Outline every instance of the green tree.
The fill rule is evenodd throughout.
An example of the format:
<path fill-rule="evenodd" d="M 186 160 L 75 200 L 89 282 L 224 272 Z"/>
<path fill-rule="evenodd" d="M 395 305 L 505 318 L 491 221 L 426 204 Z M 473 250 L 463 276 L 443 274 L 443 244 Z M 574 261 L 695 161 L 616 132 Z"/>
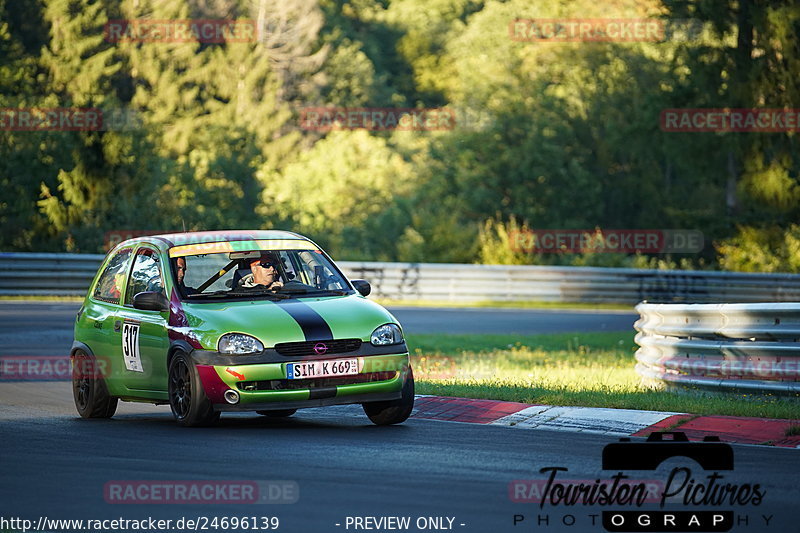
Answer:
<path fill-rule="evenodd" d="M 351 258 L 366 258 L 378 251 L 371 234 L 371 220 L 391 206 L 393 197 L 402 195 L 408 191 L 413 178 L 410 165 L 382 139 L 359 130 L 332 132 L 280 172 L 266 168 L 260 175 L 264 185 L 263 208 L 268 216 L 274 216 L 282 223 L 310 235 L 339 256 Z"/>
<path fill-rule="evenodd" d="M 684 83 L 680 105 L 685 107 L 796 108 L 800 99 L 800 90 L 792 80 L 800 68 L 800 48 L 797 43 L 800 26 L 800 6 L 791 1 L 741 0 L 718 2 L 706 0 L 666 0 L 666 4 L 672 17 L 691 17 L 709 24 L 716 39 L 713 45 L 685 46 L 679 55 L 692 74 Z M 782 255 L 783 246 L 776 247 L 773 260 L 749 260 L 746 256 L 763 244 L 794 239 L 793 223 L 800 214 L 798 184 L 800 165 L 796 135 L 789 133 L 729 133 L 717 139 L 718 145 L 712 156 L 716 164 L 727 171 L 727 225 L 729 234 L 738 226 L 738 235 L 719 246 L 721 264 L 727 268 L 749 270 L 755 265 L 781 264 L 791 270 L 793 262 Z M 784 239 L 776 238 L 775 233 L 785 232 Z M 773 253 L 768 247 L 763 253 Z"/>

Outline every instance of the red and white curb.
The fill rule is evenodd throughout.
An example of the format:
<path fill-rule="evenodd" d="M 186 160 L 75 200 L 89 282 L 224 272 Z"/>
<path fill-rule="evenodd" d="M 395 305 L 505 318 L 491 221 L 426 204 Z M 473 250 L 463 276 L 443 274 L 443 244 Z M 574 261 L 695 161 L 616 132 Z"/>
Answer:
<path fill-rule="evenodd" d="M 619 409 L 536 405 L 501 401 L 418 395 L 415 401 L 414 418 L 511 427 L 522 429 L 538 429 L 579 432 L 617 436 L 645 436 L 652 432 L 668 429 L 684 432 L 692 440 L 699 440 L 708 435 L 718 435 L 722 441 L 752 444 L 768 444 L 781 447 L 800 448 L 800 435 L 786 436 L 789 426 L 800 425 L 800 420 L 784 420 L 722 416 L 697 416 L 681 413 Z"/>

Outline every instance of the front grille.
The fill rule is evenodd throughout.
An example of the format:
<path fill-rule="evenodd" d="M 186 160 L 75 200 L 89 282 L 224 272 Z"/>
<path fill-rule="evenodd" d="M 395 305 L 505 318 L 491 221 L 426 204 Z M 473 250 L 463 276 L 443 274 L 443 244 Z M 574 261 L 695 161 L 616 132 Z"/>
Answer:
<path fill-rule="evenodd" d="M 275 345 L 275 350 L 281 355 L 291 357 L 317 355 L 321 355 L 342 354 L 355 351 L 359 349 L 362 343 L 361 339 L 336 339 L 334 340 L 279 343 Z"/>
<path fill-rule="evenodd" d="M 343 385 L 391 380 L 397 376 L 397 371 L 382 371 L 378 372 L 365 373 L 349 376 L 322 378 L 287 380 L 289 379 L 238 382 L 237 387 L 243 391 L 263 391 L 286 390 L 309 389 L 328 388 Z"/>

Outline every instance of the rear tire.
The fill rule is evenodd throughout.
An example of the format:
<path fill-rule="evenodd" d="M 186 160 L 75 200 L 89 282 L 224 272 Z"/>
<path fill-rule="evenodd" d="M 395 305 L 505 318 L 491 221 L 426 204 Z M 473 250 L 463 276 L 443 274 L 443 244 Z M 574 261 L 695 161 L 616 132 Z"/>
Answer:
<path fill-rule="evenodd" d="M 82 351 L 76 351 L 73 356 L 72 379 L 73 396 L 77 411 L 84 418 L 111 418 L 115 413 L 118 403 L 118 399 L 110 396 L 106 383 L 99 374 L 99 368 L 94 358 Z"/>
<path fill-rule="evenodd" d="M 182 352 L 177 352 L 170 362 L 168 373 L 168 389 L 169 403 L 174 417 L 179 425 L 187 427 L 209 426 L 217 422 L 220 416 L 219 412 L 214 410 L 211 402 L 207 397 L 198 372 L 194 364 L 188 356 Z"/>
<path fill-rule="evenodd" d="M 377 425 L 388 425 L 402 423 L 409 417 L 413 409 L 414 403 L 414 392 L 415 392 L 413 372 L 409 366 L 408 375 L 402 389 L 402 394 L 401 398 L 397 400 L 365 403 L 362 405 L 365 413 L 372 422 Z"/>
<path fill-rule="evenodd" d="M 256 411 L 258 415 L 266 416 L 272 418 L 277 418 L 290 417 L 296 413 L 297 409 L 287 409 L 283 410 L 264 410 Z"/>

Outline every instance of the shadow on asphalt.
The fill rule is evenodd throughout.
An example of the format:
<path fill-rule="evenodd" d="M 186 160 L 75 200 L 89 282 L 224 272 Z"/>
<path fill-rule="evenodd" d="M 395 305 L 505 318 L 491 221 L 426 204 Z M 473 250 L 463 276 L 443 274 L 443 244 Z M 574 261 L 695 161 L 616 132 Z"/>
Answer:
<path fill-rule="evenodd" d="M 222 431 L 238 431 L 271 430 L 277 429 L 288 430 L 342 431 L 349 434 L 356 430 L 369 434 L 392 435 L 401 435 L 413 429 L 409 426 L 404 424 L 388 426 L 378 426 L 371 423 L 364 415 L 364 421 L 352 416 L 346 416 L 339 418 L 332 417 L 328 420 L 293 417 L 282 419 L 274 419 L 258 415 L 252 416 L 221 417 L 215 425 L 209 427 L 183 428 L 176 423 L 170 414 L 158 415 L 125 414 L 115 416 L 110 419 L 82 419 L 76 415 L 72 420 L 78 428 L 82 425 L 95 428 L 106 427 L 140 429 L 176 429 L 189 435 L 201 433 L 207 435 Z"/>

